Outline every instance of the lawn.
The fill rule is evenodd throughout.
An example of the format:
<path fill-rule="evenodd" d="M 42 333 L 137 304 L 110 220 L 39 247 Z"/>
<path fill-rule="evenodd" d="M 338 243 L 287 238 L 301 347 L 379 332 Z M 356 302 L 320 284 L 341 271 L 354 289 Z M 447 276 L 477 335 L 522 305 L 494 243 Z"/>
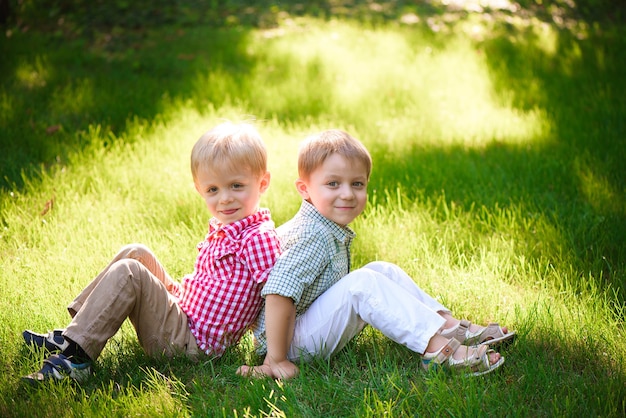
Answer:
<path fill-rule="evenodd" d="M 504 1 L 477 12 L 477 2 L 351 2 L 269 3 L 254 9 L 234 0 L 218 11 L 198 1 L 155 15 L 126 13 L 113 25 L 104 8 L 90 27 L 81 15 L 50 8 L 47 25 L 7 24 L 0 44 L 0 194 L 0 348 L 0 416 L 338 416 L 624 416 L 626 412 L 626 169 L 626 24 L 569 9 L 558 0 L 537 8 L 516 8 Z M 289 219 L 301 204 L 295 189 L 297 145 L 309 134 L 327 128 L 342 128 L 363 141 L 372 153 L 374 165 L 366 212 L 351 225 L 357 232 L 352 261 L 355 268 L 375 259 L 399 263 L 419 285 L 444 302 L 456 315 L 480 324 L 495 320 L 520 333 L 515 344 L 503 351 L 506 361 L 500 372 L 477 378 L 420 371 L 419 356 L 368 328 L 333 359 L 302 364 L 300 376 L 291 381 L 251 380 L 234 374 L 243 362 L 257 362 L 249 335 L 220 359 L 195 363 L 187 359 L 146 358 L 136 341 L 132 327 L 127 322 L 96 363 L 94 376 L 80 386 L 66 382 L 33 388 L 22 384 L 20 377 L 38 368 L 44 355 L 25 347 L 20 336 L 24 328 L 41 332 L 68 324 L 65 307 L 125 243 L 142 242 L 153 249 L 173 278 L 192 272 L 196 244 L 204 237 L 209 214 L 193 187 L 188 161 L 192 145 L 203 132 L 225 119 L 254 119 L 269 149 L 272 184 L 263 199 L 278 225 Z"/>

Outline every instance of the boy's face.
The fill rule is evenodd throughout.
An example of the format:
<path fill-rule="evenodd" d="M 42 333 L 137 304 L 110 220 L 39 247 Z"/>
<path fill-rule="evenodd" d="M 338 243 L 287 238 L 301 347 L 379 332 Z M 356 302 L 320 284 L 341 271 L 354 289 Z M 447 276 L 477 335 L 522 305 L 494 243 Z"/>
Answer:
<path fill-rule="evenodd" d="M 227 169 L 218 171 L 200 168 L 196 174 L 195 188 L 206 202 L 209 212 L 223 224 L 229 224 L 242 219 L 254 213 L 258 208 L 261 195 L 267 190 L 270 180 L 269 171 L 260 177 L 252 174 L 249 170 L 241 169 L 237 170 Z"/>
<path fill-rule="evenodd" d="M 340 225 L 345 226 L 355 219 L 364 209 L 367 201 L 367 186 L 368 182 L 366 168 L 361 162 L 355 159 L 350 160 L 338 154 L 332 154 L 323 164 L 313 171 L 307 180 L 301 179 L 296 180 L 296 186 L 301 196 L 314 205 L 323 216 Z"/>

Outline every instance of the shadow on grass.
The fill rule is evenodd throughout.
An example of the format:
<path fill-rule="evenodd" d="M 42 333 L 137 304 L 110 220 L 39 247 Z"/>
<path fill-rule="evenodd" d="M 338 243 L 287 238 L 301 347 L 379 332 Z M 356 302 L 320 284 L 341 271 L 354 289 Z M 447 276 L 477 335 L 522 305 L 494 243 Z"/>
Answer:
<path fill-rule="evenodd" d="M 130 124 L 136 121 L 156 121 L 160 118 L 166 118 L 177 100 L 190 100 L 199 108 L 210 106 L 218 107 L 230 98 L 224 94 L 223 86 L 211 86 L 210 73 L 231 74 L 232 92 L 245 87 L 237 83 L 253 65 L 245 53 L 247 31 L 242 29 L 214 31 L 202 36 L 173 28 L 169 31 L 151 32 L 139 32 L 127 37 L 111 51 L 81 40 L 69 41 L 45 34 L 16 34 L 10 39 L 3 38 L 1 42 L 4 53 L 12 59 L 2 61 L 1 67 L 3 97 L 0 130 L 0 163 L 2 175 L 0 188 L 20 188 L 43 168 L 58 164 L 67 164 L 70 156 L 92 146 L 106 148 L 121 138 Z M 94 136 L 101 138 L 101 143 L 92 144 Z M 198 84 L 207 88 L 200 91 Z M 207 79 L 198 79 L 203 73 Z"/>
<path fill-rule="evenodd" d="M 626 67 L 624 31 L 587 25 L 577 29 L 556 28 L 553 45 L 543 46 L 531 29 L 503 24 L 498 27 L 501 32 L 479 45 L 486 54 L 497 91 L 510 93 L 518 110 L 543 109 L 549 120 L 553 131 L 537 145 L 512 146 L 494 143 L 481 149 L 449 148 L 418 150 L 400 154 L 387 149 L 372 149 L 378 172 L 385 173 L 385 179 L 374 177 L 372 186 L 382 190 L 399 185 L 407 192 L 420 190 L 429 198 L 444 192 L 446 199 L 466 207 L 477 205 L 493 209 L 496 205 L 527 204 L 565 227 L 566 238 L 582 264 L 580 271 L 588 271 L 617 287 L 624 302 L 626 215 L 625 207 L 626 173 L 622 166 L 626 158 L 626 82 L 623 76 Z M 17 33 L 0 41 L 8 59 L 0 62 L 3 92 L 0 137 L 2 175 L 0 189 L 22 188 L 44 166 L 67 164 L 70 156 L 92 146 L 105 148 L 122 139 L 129 123 L 135 120 L 156 121 L 181 102 L 188 102 L 200 110 L 247 98 L 249 74 L 256 64 L 246 52 L 248 32 L 242 25 L 205 32 L 176 26 L 156 32 L 146 29 L 125 30 L 122 37 L 112 30 L 89 40 L 78 39 L 68 42 L 60 35 Z M 399 19 L 415 12 L 427 27 L 433 25 L 431 19 L 450 12 L 429 2 L 392 8 L 396 3 L 382 2 L 378 9 L 369 3 L 347 2 L 341 7 L 318 1 L 299 13 L 327 16 L 338 15 L 367 22 Z M 286 123 L 323 113 L 323 105 L 294 109 L 294 102 L 286 99 L 282 108 L 276 108 L 276 118 Z M 453 22 L 462 22 L 472 15 L 463 8 L 454 15 Z M 92 144 L 93 136 L 85 133 L 90 129 L 100 129 L 101 143 Z M 576 98 L 596 98 L 585 102 Z"/>
<path fill-rule="evenodd" d="M 549 329 L 529 323 L 513 345 L 501 351 L 507 360 L 499 371 L 480 378 L 464 377 L 444 372 L 424 372 L 420 365 L 420 356 L 368 327 L 331 360 L 315 359 L 312 363 L 300 364 L 302 375 L 287 384 L 280 384 L 271 380 L 250 380 L 236 376 L 235 371 L 245 357 L 235 349 L 219 360 L 196 363 L 185 358 L 157 359 L 146 356 L 133 339 L 126 339 L 123 344 L 111 347 L 98 362 L 94 376 L 80 386 L 69 382 L 45 384 L 40 387 L 20 386 L 5 388 L 5 399 L 9 399 L 20 408 L 34 408 L 41 413 L 22 413 L 6 410 L 6 416 L 47 416 L 57 411 L 62 416 L 69 406 L 72 411 L 94 412 L 94 408 L 114 408 L 119 415 L 135 408 L 147 413 L 153 409 L 161 414 L 184 410 L 194 415 L 206 415 L 210 411 L 267 408 L 266 399 L 271 399 L 274 390 L 278 391 L 276 406 L 292 411 L 294 416 L 306 409 L 322 415 L 348 416 L 357 408 L 374 408 L 380 401 L 399 415 L 410 412 L 437 413 L 445 404 L 452 415 L 468 415 L 468 409 L 510 412 L 507 408 L 524 406 L 530 415 L 545 416 L 557 410 L 569 412 L 574 409 L 604 416 L 620 416 L 623 412 L 624 370 L 618 359 L 606 357 L 602 337 L 591 334 L 571 342 L 561 332 L 569 333 L 564 324 Z M 450 393 L 463 393 L 462 397 L 450 399 Z M 311 387 L 324 388 L 312 394 Z M 376 394 L 371 400 L 366 393 Z"/>
<path fill-rule="evenodd" d="M 586 186 L 577 171 L 577 161 L 564 159 L 559 144 L 531 149 L 494 144 L 478 151 L 456 148 L 423 151 L 418 149 L 398 155 L 378 150 L 373 155 L 375 165 L 371 189 L 392 191 L 396 184 L 409 199 L 429 199 L 436 201 L 441 195 L 447 203 L 467 211 L 471 210 L 487 225 L 495 228 L 489 216 L 509 208 L 514 217 L 520 213 L 520 219 L 513 219 L 528 237 L 522 242 L 517 242 L 517 251 L 528 260 L 543 260 L 556 265 L 572 262 L 577 271 L 583 276 L 579 277 L 581 289 L 587 287 L 588 273 L 597 279 L 596 287 L 602 289 L 609 285 L 618 292 L 618 300 L 624 304 L 626 293 L 623 284 L 626 273 L 626 219 L 623 214 L 624 204 L 598 208 L 585 194 Z M 547 236 L 535 235 L 533 221 L 546 219 L 560 235 Z M 442 209 L 434 214 L 445 220 L 446 212 Z M 560 253 L 562 248 L 571 249 L 570 255 Z M 378 202 L 385 205 L 384 200 L 379 198 Z M 554 155 L 559 155 L 555 164 Z M 486 230 L 487 235 L 495 232 Z"/>
<path fill-rule="evenodd" d="M 496 92 L 503 97 L 512 98 L 513 106 L 523 112 L 540 108 L 551 128 L 544 138 L 527 138 L 527 143 L 513 145 L 494 141 L 483 147 L 470 148 L 459 146 L 414 148 L 400 153 L 381 147 L 372 147 L 375 164 L 371 189 L 385 190 L 397 186 L 410 198 L 433 198 L 445 195 L 445 200 L 466 209 L 485 206 L 491 214 L 496 208 L 519 207 L 527 209 L 527 220 L 539 216 L 552 220 L 565 248 L 571 248 L 576 260 L 576 272 L 594 275 L 601 290 L 609 284 L 615 290 L 620 306 L 626 301 L 626 290 L 623 284 L 626 277 L 626 171 L 623 167 L 626 156 L 626 73 L 626 41 L 623 29 L 610 28 L 606 29 L 592 28 L 584 32 L 555 30 L 553 45 L 543 45 L 531 28 L 517 29 L 503 25 L 501 34 L 479 44 L 480 51 L 485 53 Z M 583 287 L 589 277 L 577 277 Z M 531 259 L 538 255 L 531 252 L 527 256 Z"/>
<path fill-rule="evenodd" d="M 569 158 L 588 157 L 594 171 L 598 177 L 606 179 L 612 189 L 622 193 L 626 186 L 626 170 L 622 167 L 626 155 L 626 80 L 623 76 L 626 66 L 626 56 L 623 52 L 626 45 L 623 28 L 610 27 L 606 28 L 584 28 L 573 32 L 561 30 L 555 31 L 552 44 L 538 39 L 536 32 L 529 28 L 500 36 L 486 43 L 484 47 L 497 89 L 504 92 L 511 91 L 514 95 L 514 105 L 522 111 L 538 107 L 544 109 L 553 127 L 551 139 L 565 150 L 570 150 Z"/>
<path fill-rule="evenodd" d="M 0 404 L 0 416 L 34 416 L 67 415 L 67 407 L 76 413 L 94 414 L 88 410 L 110 407 L 112 403 L 117 403 L 118 413 L 129 414 L 118 411 L 135 407 L 149 415 L 169 413 L 192 406 L 186 405 L 188 396 L 198 391 L 204 391 L 219 399 L 227 391 L 236 392 L 240 390 L 237 384 L 241 379 L 235 372 L 237 366 L 244 363 L 241 349 L 237 347 L 231 348 L 219 359 L 203 357 L 196 362 L 183 355 L 172 357 L 150 357 L 140 347 L 135 337 L 126 335 L 110 340 L 102 354 L 92 367 L 92 375 L 81 383 L 68 379 L 61 381 L 53 380 L 32 384 L 18 378 L 15 385 L 3 388 L 3 399 L 9 399 L 20 409 L 16 412 L 8 405 Z M 32 365 L 30 371 L 36 371 L 47 354 L 42 352 L 34 352 L 22 344 L 19 351 L 20 363 Z M 28 406 L 36 408 L 32 411 L 23 411 Z M 142 400 L 145 404 L 140 406 Z"/>
<path fill-rule="evenodd" d="M 254 64 L 245 52 L 247 32 L 249 27 L 271 27 L 286 16 L 306 16 L 351 19 L 370 26 L 387 22 L 412 22 L 416 19 L 435 31 L 448 24 L 466 21 L 477 15 L 492 19 L 528 18 L 535 16 L 544 21 L 559 20 L 565 33 L 570 22 L 602 13 L 605 21 L 624 17 L 622 7 L 610 7 L 598 0 L 532 2 L 522 2 L 523 9 L 513 3 L 470 0 L 440 3 L 433 1 L 412 2 L 348 0 L 344 1 L 282 2 L 261 1 L 252 5 L 244 2 L 206 3 L 200 0 L 177 4 L 144 1 L 115 3 L 99 1 L 86 6 L 64 1 L 38 0 L 15 6 L 12 26 L 7 26 L 6 35 L 0 39 L 0 46 L 6 59 L 0 61 L 2 97 L 0 104 L 0 164 L 1 170 L 0 189 L 20 188 L 43 168 L 67 162 L 68 156 L 90 146 L 91 136 L 79 134 L 93 127 L 101 130 L 102 143 L 94 145 L 106 147 L 124 133 L 127 123 L 137 119 L 151 121 L 164 113 L 171 100 L 189 100 L 201 109 L 209 105 L 217 107 L 229 99 L 235 100 L 246 97 L 246 86 L 241 83 Z M 197 76 L 209 72 L 231 73 L 232 97 L 225 97 L 223 86 L 204 85 L 207 89 L 198 91 Z M 185 35 L 199 25 L 208 25 L 216 29 L 209 37 L 200 39 Z M 503 46 L 499 53 L 516 53 L 517 45 L 507 45 L 508 34 L 496 38 L 494 49 Z M 278 119 L 293 118 L 295 113 L 286 105 Z M 169 25 L 170 31 L 153 31 L 165 24 Z M 623 118 L 610 123 L 621 124 L 623 131 Z"/>
<path fill-rule="evenodd" d="M 500 369 L 483 377 L 461 377 L 450 373 L 426 372 L 420 368 L 420 356 L 406 348 L 395 343 L 368 327 L 331 361 L 330 370 L 320 372 L 328 376 L 341 375 L 344 381 L 359 381 L 362 377 L 367 380 L 365 386 L 382 395 L 391 389 L 412 389 L 398 398 L 397 407 L 409 400 L 408 410 L 425 411 L 432 407 L 435 414 L 445 404 L 449 407 L 452 415 L 469 415 L 463 408 L 483 404 L 486 413 L 493 406 L 493 412 L 503 408 L 507 414 L 510 406 L 518 408 L 523 404 L 530 416 L 540 416 L 551 415 L 554 410 L 566 411 L 571 408 L 570 401 L 581 411 L 603 411 L 610 416 L 622 416 L 625 406 L 624 401 L 626 371 L 618 358 L 611 358 L 607 353 L 606 343 L 600 335 L 587 334 L 582 329 L 576 340 L 567 339 L 562 333 L 569 335 L 571 331 L 563 329 L 566 325 L 557 323 L 552 329 L 543 329 L 534 322 L 525 329 L 518 329 L 519 336 L 512 345 L 498 349 L 505 358 L 505 362 Z M 370 368 L 376 369 L 375 376 L 388 373 L 388 380 L 368 380 Z M 456 405 L 450 403 L 449 392 L 464 394 L 463 401 Z M 408 377 L 410 384 L 389 385 L 399 376 Z M 493 390 L 493 396 L 475 399 L 476 393 Z M 597 385 L 585 385 L 582 381 L 596 381 Z M 507 399 L 509 406 L 502 403 Z"/>

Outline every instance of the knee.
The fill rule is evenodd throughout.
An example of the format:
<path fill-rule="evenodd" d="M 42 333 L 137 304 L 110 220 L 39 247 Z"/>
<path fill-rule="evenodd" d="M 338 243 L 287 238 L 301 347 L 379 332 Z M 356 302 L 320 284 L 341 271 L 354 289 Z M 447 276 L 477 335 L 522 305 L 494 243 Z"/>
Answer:
<path fill-rule="evenodd" d="M 120 252 L 121 258 L 126 258 L 139 260 L 143 259 L 146 255 L 151 254 L 151 252 L 148 247 L 142 244 L 138 243 L 134 243 L 123 246 Z"/>
<path fill-rule="evenodd" d="M 346 282 L 349 294 L 353 295 L 368 293 L 379 287 L 379 278 L 377 272 L 371 269 L 361 268 L 342 278 L 342 281 L 348 279 Z"/>
<path fill-rule="evenodd" d="M 131 277 L 136 276 L 139 271 L 141 265 L 141 262 L 133 258 L 124 258 L 119 260 L 112 264 L 108 272 L 113 274 L 106 275 L 109 277 Z"/>
<path fill-rule="evenodd" d="M 373 261 L 364 266 L 363 268 L 366 269 L 372 270 L 379 273 L 383 273 L 390 270 L 397 269 L 398 267 L 394 264 L 389 262 L 383 261 Z"/>

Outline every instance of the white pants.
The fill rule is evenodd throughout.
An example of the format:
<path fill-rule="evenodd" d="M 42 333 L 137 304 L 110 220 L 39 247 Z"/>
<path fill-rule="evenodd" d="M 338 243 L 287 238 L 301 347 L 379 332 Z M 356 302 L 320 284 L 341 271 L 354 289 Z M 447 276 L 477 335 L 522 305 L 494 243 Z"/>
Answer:
<path fill-rule="evenodd" d="M 288 355 L 289 359 L 294 361 L 312 356 L 320 356 L 327 358 L 340 350 L 368 324 L 377 329 L 390 339 L 420 354 L 424 353 L 429 341 L 444 324 L 445 320 L 438 312 L 451 312 L 416 285 L 414 281 L 399 267 L 390 263 L 377 261 L 370 263 L 363 267 L 350 273 L 321 295 L 313 302 L 307 311 L 296 319 L 294 336 Z"/>

